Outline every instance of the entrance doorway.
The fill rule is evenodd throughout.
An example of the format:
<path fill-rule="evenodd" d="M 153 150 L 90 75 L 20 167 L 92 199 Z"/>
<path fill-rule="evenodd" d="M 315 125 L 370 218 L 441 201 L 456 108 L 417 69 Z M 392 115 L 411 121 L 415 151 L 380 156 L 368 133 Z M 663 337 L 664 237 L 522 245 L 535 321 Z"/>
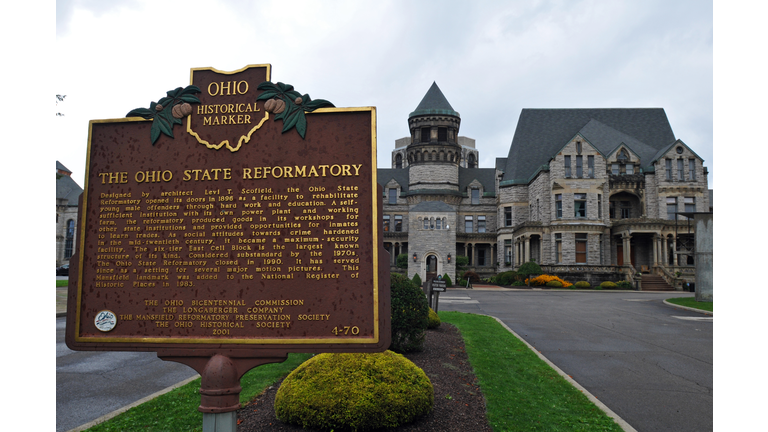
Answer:
<path fill-rule="evenodd" d="M 437 278 L 437 259 L 435 255 L 429 255 L 426 260 L 426 281 L 431 280 Z"/>

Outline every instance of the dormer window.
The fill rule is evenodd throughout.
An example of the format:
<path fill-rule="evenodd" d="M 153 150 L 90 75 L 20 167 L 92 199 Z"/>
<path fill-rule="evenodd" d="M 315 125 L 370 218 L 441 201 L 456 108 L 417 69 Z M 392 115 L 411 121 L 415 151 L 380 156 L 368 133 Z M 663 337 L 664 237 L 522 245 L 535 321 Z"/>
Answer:
<path fill-rule="evenodd" d="M 625 170 L 626 174 L 631 175 L 629 174 L 634 174 L 634 165 L 632 164 L 627 164 L 625 168 Z"/>
<path fill-rule="evenodd" d="M 471 191 L 471 204 L 474 205 L 478 205 L 479 203 L 479 194 L 480 190 L 477 188 L 472 188 Z"/>

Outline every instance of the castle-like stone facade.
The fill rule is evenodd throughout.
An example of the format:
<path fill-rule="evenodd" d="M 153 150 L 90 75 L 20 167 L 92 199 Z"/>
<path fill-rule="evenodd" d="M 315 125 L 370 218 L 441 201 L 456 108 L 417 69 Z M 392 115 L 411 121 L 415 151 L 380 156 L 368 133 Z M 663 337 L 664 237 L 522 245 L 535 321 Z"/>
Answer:
<path fill-rule="evenodd" d="M 456 275 L 456 256 L 468 256 L 470 268 L 486 278 L 504 270 L 513 270 L 531 259 L 540 264 L 547 273 L 560 275 L 570 281 L 587 280 L 594 284 L 607 280 L 625 279 L 634 282 L 641 273 L 661 276 L 671 283 L 681 279 L 694 283 L 692 214 L 711 211 L 706 170 L 700 157 L 674 135 L 663 108 L 620 109 L 523 109 L 507 158 L 497 158 L 495 168 L 478 168 L 479 154 L 473 139 L 459 136 L 460 118 L 434 82 L 415 111 L 409 115 L 410 136 L 396 140 L 391 169 L 378 169 L 378 180 L 383 189 L 384 245 L 390 251 L 393 268 L 398 254 L 408 254 L 408 277 L 418 274 L 423 279 L 442 274 Z"/>

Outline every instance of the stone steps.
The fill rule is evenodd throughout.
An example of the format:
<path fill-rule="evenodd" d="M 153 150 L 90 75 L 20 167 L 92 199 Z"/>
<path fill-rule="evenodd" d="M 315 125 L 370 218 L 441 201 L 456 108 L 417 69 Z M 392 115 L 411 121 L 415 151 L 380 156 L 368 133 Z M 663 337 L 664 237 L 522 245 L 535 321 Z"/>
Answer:
<path fill-rule="evenodd" d="M 667 283 L 662 277 L 658 276 L 643 274 L 641 280 L 642 291 L 674 291 L 674 288 Z"/>

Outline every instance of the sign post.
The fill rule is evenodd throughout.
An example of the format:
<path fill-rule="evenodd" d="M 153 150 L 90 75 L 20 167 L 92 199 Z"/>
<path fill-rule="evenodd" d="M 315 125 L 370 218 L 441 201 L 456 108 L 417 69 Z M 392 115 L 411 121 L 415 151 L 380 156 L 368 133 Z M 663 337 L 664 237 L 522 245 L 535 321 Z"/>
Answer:
<path fill-rule="evenodd" d="M 155 351 L 161 359 L 185 363 L 202 375 L 200 412 L 211 414 L 233 413 L 239 408 L 240 376 L 257 365 L 283 361 L 289 352 L 381 352 L 390 345 L 390 322 L 388 257 L 382 243 L 380 195 L 376 177 L 376 108 L 337 108 L 327 101 L 296 92 L 291 85 L 270 82 L 271 65 L 254 65 L 229 73 L 210 68 L 192 69 L 189 87 L 178 87 L 146 108 L 136 108 L 124 118 L 90 121 L 85 185 L 80 204 L 78 249 L 72 259 L 69 284 L 66 343 L 72 350 Z"/>
<path fill-rule="evenodd" d="M 434 305 L 433 310 L 438 313 L 439 302 L 439 298 L 440 292 L 446 292 L 446 281 L 439 277 L 438 279 L 433 279 L 431 282 L 431 291 L 435 293 L 434 296 Z"/>

